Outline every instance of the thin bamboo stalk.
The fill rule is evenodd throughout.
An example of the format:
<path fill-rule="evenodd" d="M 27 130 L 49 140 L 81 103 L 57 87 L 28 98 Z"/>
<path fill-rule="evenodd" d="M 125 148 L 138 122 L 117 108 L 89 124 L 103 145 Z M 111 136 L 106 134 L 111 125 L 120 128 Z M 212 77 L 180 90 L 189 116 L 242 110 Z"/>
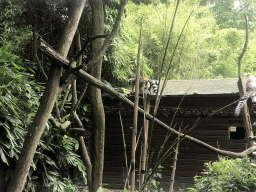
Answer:
<path fill-rule="evenodd" d="M 124 176 L 125 183 L 126 183 L 129 171 L 128 164 L 127 155 L 126 144 L 125 140 L 124 131 L 122 119 L 120 112 L 119 110 L 120 123 L 121 123 L 122 132 L 123 140 L 124 148 L 124 152 L 126 167 L 126 172 L 128 174 L 125 175 Z M 125 191 L 126 186 L 125 184 L 124 188 Z"/>
<path fill-rule="evenodd" d="M 176 168 L 176 164 L 178 159 L 177 160 L 178 152 L 179 142 L 177 142 L 174 156 L 173 165 L 172 173 L 171 177 L 170 186 L 169 192 L 173 192 L 174 181 Z M 179 135 L 177 140 L 179 141 L 180 137 L 180 135 Z M 181 130 L 180 128 L 179 132 L 179 134 Z"/>
<path fill-rule="evenodd" d="M 140 69 L 140 61 L 141 43 L 141 39 L 142 27 L 140 28 L 139 41 L 138 54 L 137 59 L 136 76 L 135 89 L 134 108 L 134 115 L 133 124 L 132 135 L 132 139 L 131 158 L 131 165 L 130 182 L 131 186 L 130 191 L 133 192 L 135 191 L 135 158 L 136 148 L 137 130 L 138 111 L 139 91 L 139 87 Z"/>
<path fill-rule="evenodd" d="M 141 186 L 145 179 L 145 175 L 146 161 L 147 156 L 148 140 L 148 126 L 149 122 L 145 117 L 144 120 L 144 130 L 142 145 L 142 152 L 140 166 L 139 186 Z M 145 110 L 148 114 L 149 113 L 150 107 L 150 100 L 147 96 L 145 99 L 146 99 L 146 105 Z"/>

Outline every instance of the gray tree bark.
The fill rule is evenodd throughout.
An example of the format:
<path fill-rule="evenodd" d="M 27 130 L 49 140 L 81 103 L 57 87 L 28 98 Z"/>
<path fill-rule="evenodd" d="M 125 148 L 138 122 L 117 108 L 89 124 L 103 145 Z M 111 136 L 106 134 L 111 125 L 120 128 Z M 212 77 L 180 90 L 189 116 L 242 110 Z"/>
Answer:
<path fill-rule="evenodd" d="M 94 86 L 90 86 L 91 102 L 92 112 L 93 118 L 93 122 L 91 142 L 91 151 L 92 173 L 92 191 L 97 192 L 98 188 L 102 186 L 103 167 L 104 161 L 104 153 L 105 131 L 105 116 L 104 109 L 102 101 L 101 90 Z M 92 9 L 92 25 L 93 30 L 92 32 L 92 36 L 98 35 L 102 35 L 104 32 L 104 16 L 103 5 L 102 0 L 90 0 L 90 5 Z M 99 80 L 101 79 L 102 57 L 91 67 L 91 75 Z M 97 39 L 93 41 L 92 45 L 93 53 L 93 57 L 96 57 L 103 45 L 103 38 Z"/>

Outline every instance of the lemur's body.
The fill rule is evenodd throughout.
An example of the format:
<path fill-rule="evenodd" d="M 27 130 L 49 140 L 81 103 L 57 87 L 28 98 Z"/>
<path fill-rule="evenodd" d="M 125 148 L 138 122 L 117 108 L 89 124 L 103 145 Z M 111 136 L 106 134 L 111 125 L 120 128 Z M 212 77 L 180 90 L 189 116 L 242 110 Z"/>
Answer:
<path fill-rule="evenodd" d="M 139 82 L 139 94 L 143 94 L 143 92 L 145 93 L 149 93 L 149 90 L 148 90 L 150 86 L 149 81 L 146 77 L 140 77 Z M 136 79 L 134 78 L 135 79 L 130 79 L 129 82 L 130 85 L 131 83 L 132 87 L 132 92 L 135 92 L 135 85 Z"/>
<path fill-rule="evenodd" d="M 254 96 L 256 92 L 256 79 L 251 73 L 247 73 L 249 74 L 246 74 L 246 80 L 247 78 L 246 85 L 246 91 L 245 93 L 240 100 L 235 110 L 235 113 L 234 114 L 236 117 L 239 116 L 240 113 L 242 108 L 250 97 Z"/>

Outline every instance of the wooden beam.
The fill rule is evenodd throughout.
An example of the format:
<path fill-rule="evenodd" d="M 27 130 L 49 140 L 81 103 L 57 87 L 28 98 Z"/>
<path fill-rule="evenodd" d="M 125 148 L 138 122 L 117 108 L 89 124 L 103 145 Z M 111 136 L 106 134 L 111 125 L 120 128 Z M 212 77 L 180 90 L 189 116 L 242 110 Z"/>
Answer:
<path fill-rule="evenodd" d="M 47 43 L 46 43 L 40 36 L 37 41 L 37 47 L 40 51 L 42 53 L 50 58 L 54 61 L 59 65 L 64 68 L 67 68 L 69 65 L 69 61 L 65 58 L 62 56 L 57 52 Z"/>

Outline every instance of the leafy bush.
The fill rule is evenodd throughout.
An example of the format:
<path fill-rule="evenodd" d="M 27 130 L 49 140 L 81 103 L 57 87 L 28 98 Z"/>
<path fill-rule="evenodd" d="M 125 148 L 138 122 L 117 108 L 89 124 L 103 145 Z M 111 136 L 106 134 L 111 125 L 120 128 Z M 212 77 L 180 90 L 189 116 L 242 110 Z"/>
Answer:
<path fill-rule="evenodd" d="M 149 180 L 147 184 L 146 185 L 147 190 L 151 192 L 156 191 L 162 192 L 164 190 L 161 188 L 159 188 L 160 182 L 155 179 L 160 179 L 162 178 L 161 169 L 164 168 L 160 165 L 159 164 L 156 172 L 155 172 Z M 151 175 L 152 171 L 152 169 L 151 167 L 148 171 L 148 175 Z"/>
<path fill-rule="evenodd" d="M 7 180 L 11 178 L 12 172 L 18 158 L 28 129 L 31 124 L 39 105 L 39 100 L 44 89 L 35 79 L 36 64 L 29 60 L 30 58 L 25 49 L 31 44 L 31 26 L 26 26 L 25 20 L 20 17 L 24 10 L 18 1 L 12 1 L 0 10 L 0 37 L 0 119 L 0 161 L 2 176 Z M 77 152 L 79 146 L 78 141 L 55 128 L 48 122 L 45 130 L 38 145 L 38 148 L 33 161 L 38 158 L 38 163 L 32 163 L 34 172 L 31 170 L 28 176 L 28 181 L 25 187 L 24 191 L 43 191 L 46 187 L 48 191 L 78 191 L 78 189 L 70 179 L 68 171 L 71 165 L 77 167 L 82 173 L 85 180 L 85 168 Z M 45 145 L 52 135 L 56 136 L 50 145 Z M 38 186 L 42 186 L 42 190 L 38 190 Z"/>
<path fill-rule="evenodd" d="M 256 191 L 256 169 L 251 166 L 251 161 L 249 158 L 235 159 L 224 158 L 220 158 L 219 162 L 210 163 L 206 163 L 205 176 L 195 176 L 195 184 L 194 188 L 187 188 L 191 191 L 214 191 L 218 192 L 227 191 Z"/>
<path fill-rule="evenodd" d="M 133 41 L 132 38 L 138 38 L 138 34 L 132 32 L 130 28 L 130 24 L 125 24 L 126 20 L 123 20 L 121 25 L 116 35 L 111 44 L 108 48 L 105 55 L 104 54 L 102 66 L 103 67 L 102 74 L 103 78 L 110 82 L 128 82 L 128 78 L 134 78 L 134 73 L 136 66 L 137 57 L 138 49 L 138 45 L 137 41 Z M 117 10 L 112 9 L 114 8 L 105 7 L 105 24 L 104 29 L 106 34 L 110 33 L 116 17 L 117 15 Z M 153 72 L 148 66 L 147 61 L 145 57 L 141 56 L 141 73 L 142 71 L 146 77 Z M 140 27 L 135 28 L 138 30 Z"/>
<path fill-rule="evenodd" d="M 22 145 L 27 127 L 28 127 L 31 121 L 31 116 L 28 115 L 31 111 L 36 109 L 39 104 L 39 96 L 41 96 L 36 93 L 42 88 L 34 82 L 29 80 L 32 76 L 32 74 L 23 71 L 26 69 L 22 66 L 24 63 L 22 59 L 8 51 L 8 46 L 4 48 L 2 46 L 0 49 L 0 104 L 0 120 L 1 118 L 0 126 L 4 128 L 1 130 L 0 147 L 1 158 L 4 163 L 8 164 L 8 159 L 6 155 L 11 158 L 16 157 L 18 160 L 18 154 Z"/>

